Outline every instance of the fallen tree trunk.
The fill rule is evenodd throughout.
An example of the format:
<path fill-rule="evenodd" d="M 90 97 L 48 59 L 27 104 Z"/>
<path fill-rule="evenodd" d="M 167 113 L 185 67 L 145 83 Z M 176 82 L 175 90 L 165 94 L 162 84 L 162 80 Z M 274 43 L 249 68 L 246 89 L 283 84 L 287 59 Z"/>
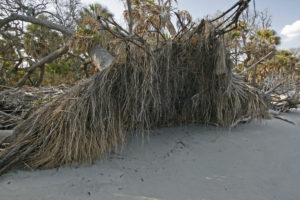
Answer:
<path fill-rule="evenodd" d="M 16 126 L 14 133 L 18 138 L 0 154 L 0 174 L 12 167 L 22 165 L 26 159 L 26 167 L 34 168 L 51 168 L 78 162 L 85 162 L 89 163 L 114 149 L 118 150 L 124 144 L 128 131 L 142 133 L 153 128 L 175 124 L 197 123 L 214 124 L 225 127 L 229 127 L 244 119 L 249 119 L 263 116 L 266 109 L 266 105 L 260 93 L 256 90 L 246 85 L 243 81 L 231 74 L 232 65 L 228 55 L 224 50 L 216 34 L 214 27 L 207 22 L 203 21 L 200 27 L 196 27 L 197 32 L 192 31 L 187 33 L 187 37 L 169 43 L 154 53 L 149 50 L 149 54 L 139 48 L 124 48 L 122 53 L 113 64 L 72 89 L 65 94 L 54 99 L 38 109 L 17 127 Z M 216 73 L 217 69 L 223 69 L 228 73 Z M 220 52 L 224 52 L 225 56 L 220 56 Z M 186 40 L 190 35 L 190 40 Z"/>
<path fill-rule="evenodd" d="M 17 137 L 5 150 L 0 153 L 0 174 L 4 173 L 12 167 L 19 166 L 32 169 L 41 168 L 51 168 L 74 163 L 90 163 L 113 150 L 120 150 L 124 143 L 129 132 L 143 133 L 154 128 L 191 123 L 213 124 L 224 127 L 230 127 L 241 121 L 264 116 L 268 108 L 261 93 L 257 90 L 249 86 L 232 72 L 232 63 L 229 55 L 220 39 L 222 34 L 231 30 L 232 23 L 236 23 L 241 13 L 247 6 L 250 0 L 240 0 L 232 9 L 237 8 L 226 20 L 229 24 L 223 24 L 225 28 L 218 30 L 210 22 L 203 20 L 196 26 L 191 25 L 187 31 L 181 32 L 169 40 L 157 40 L 153 46 L 153 41 L 148 40 L 137 34 L 131 35 L 112 19 L 99 19 L 101 27 L 113 35 L 119 41 L 118 46 L 120 53 L 112 64 L 90 78 L 82 82 L 62 95 L 54 98 L 36 110 L 16 127 L 13 133 Z"/>

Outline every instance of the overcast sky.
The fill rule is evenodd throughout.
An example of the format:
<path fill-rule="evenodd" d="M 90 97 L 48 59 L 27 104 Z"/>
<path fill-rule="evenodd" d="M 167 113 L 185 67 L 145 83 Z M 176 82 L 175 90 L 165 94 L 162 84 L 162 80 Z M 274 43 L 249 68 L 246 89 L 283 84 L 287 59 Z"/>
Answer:
<path fill-rule="evenodd" d="M 272 17 L 272 28 L 280 35 L 282 39 L 280 48 L 287 49 L 296 47 L 300 47 L 300 0 L 256 0 L 256 9 L 261 11 L 267 9 Z M 237 0 L 178 0 L 178 10 L 185 10 L 189 11 L 194 19 L 201 18 L 207 15 L 214 15 L 218 11 L 224 11 L 231 7 Z M 124 4 L 122 0 L 82 0 L 82 3 L 85 5 L 92 3 L 99 3 L 106 6 L 110 11 L 114 13 L 116 20 L 122 23 L 122 13 L 124 9 Z M 250 5 L 253 6 L 253 3 Z"/>

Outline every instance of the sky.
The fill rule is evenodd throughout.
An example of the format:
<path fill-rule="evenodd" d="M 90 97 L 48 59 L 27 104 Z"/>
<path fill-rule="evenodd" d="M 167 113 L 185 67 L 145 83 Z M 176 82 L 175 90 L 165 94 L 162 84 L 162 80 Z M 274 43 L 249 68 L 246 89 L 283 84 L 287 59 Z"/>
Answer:
<path fill-rule="evenodd" d="M 272 18 L 272 27 L 277 33 L 281 38 L 281 45 L 278 47 L 281 49 L 287 49 L 300 47 L 300 0 L 255 0 L 256 10 L 260 11 L 267 10 Z M 237 0 L 178 0 L 178 10 L 186 10 L 192 15 L 193 19 L 202 18 L 208 15 L 215 15 L 219 11 L 225 11 L 237 2 Z M 122 19 L 122 13 L 124 9 L 124 1 L 120 0 L 81 0 L 84 5 L 95 3 L 99 3 L 105 6 L 115 15 L 115 19 L 120 22 L 124 22 Z M 253 10 L 253 0 L 252 0 L 251 7 Z"/>

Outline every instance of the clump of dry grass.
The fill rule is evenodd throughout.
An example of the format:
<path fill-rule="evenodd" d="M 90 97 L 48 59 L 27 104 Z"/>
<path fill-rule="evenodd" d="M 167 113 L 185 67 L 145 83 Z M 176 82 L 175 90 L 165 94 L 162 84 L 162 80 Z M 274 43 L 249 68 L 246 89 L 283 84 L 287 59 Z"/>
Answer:
<path fill-rule="evenodd" d="M 51 168 L 78 162 L 91 162 L 114 149 L 121 147 L 126 139 L 126 133 L 130 131 L 142 132 L 158 127 L 179 124 L 194 123 L 215 124 L 225 127 L 229 127 L 245 117 L 258 117 L 263 115 L 266 108 L 264 101 L 259 92 L 248 86 L 231 72 L 232 65 L 229 57 L 221 40 L 217 38 L 215 30 L 211 24 L 203 21 L 200 25 L 172 40 L 167 41 L 164 45 L 155 49 L 147 48 L 143 49 L 131 44 L 124 45 L 122 52 L 112 65 L 72 89 L 65 94 L 53 100 L 37 110 L 16 128 L 15 133 L 18 137 L 0 156 L 0 174 L 14 166 L 19 165 L 32 168 Z"/>

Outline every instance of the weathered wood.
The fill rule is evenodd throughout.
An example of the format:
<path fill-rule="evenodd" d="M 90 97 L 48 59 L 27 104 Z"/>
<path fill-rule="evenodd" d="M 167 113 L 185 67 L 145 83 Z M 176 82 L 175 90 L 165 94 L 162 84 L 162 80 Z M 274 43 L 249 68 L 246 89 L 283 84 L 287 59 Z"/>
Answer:
<path fill-rule="evenodd" d="M 100 70 L 109 66 L 110 66 L 114 59 L 114 58 L 107 50 L 102 47 L 98 45 L 91 49 L 90 53 L 89 51 L 89 57 L 90 55 L 93 65 L 95 66 Z"/>
<path fill-rule="evenodd" d="M 0 130 L 0 137 L 2 137 L 11 136 L 13 132 L 13 130 Z"/>
<path fill-rule="evenodd" d="M 1 111 L 0 110 L 0 115 L 2 115 L 9 118 L 12 118 L 15 117 L 5 112 Z"/>
<path fill-rule="evenodd" d="M 21 15 L 14 13 L 13 12 L 10 16 L 2 20 L 0 20 L 0 29 L 9 22 L 17 20 L 23 21 L 35 24 L 44 26 L 49 28 L 55 30 L 59 31 L 67 35 L 73 35 L 74 33 L 74 31 L 62 25 L 53 23 L 49 21 L 41 19 L 36 18 L 31 16 L 27 16 Z"/>
<path fill-rule="evenodd" d="M 10 138 L 12 136 L 13 130 L 0 130 L 0 144 L 1 146 L 4 141 L 7 142 L 12 142 Z"/>
<path fill-rule="evenodd" d="M 229 71 L 229 69 L 226 63 L 226 51 L 225 42 L 222 40 L 216 42 L 216 45 L 218 45 L 217 52 L 217 58 L 216 63 L 215 74 L 219 75 L 223 74 L 227 74 Z"/>
<path fill-rule="evenodd" d="M 274 118 L 284 121 L 293 125 L 296 125 L 296 123 L 287 119 L 280 116 L 274 116 Z"/>

